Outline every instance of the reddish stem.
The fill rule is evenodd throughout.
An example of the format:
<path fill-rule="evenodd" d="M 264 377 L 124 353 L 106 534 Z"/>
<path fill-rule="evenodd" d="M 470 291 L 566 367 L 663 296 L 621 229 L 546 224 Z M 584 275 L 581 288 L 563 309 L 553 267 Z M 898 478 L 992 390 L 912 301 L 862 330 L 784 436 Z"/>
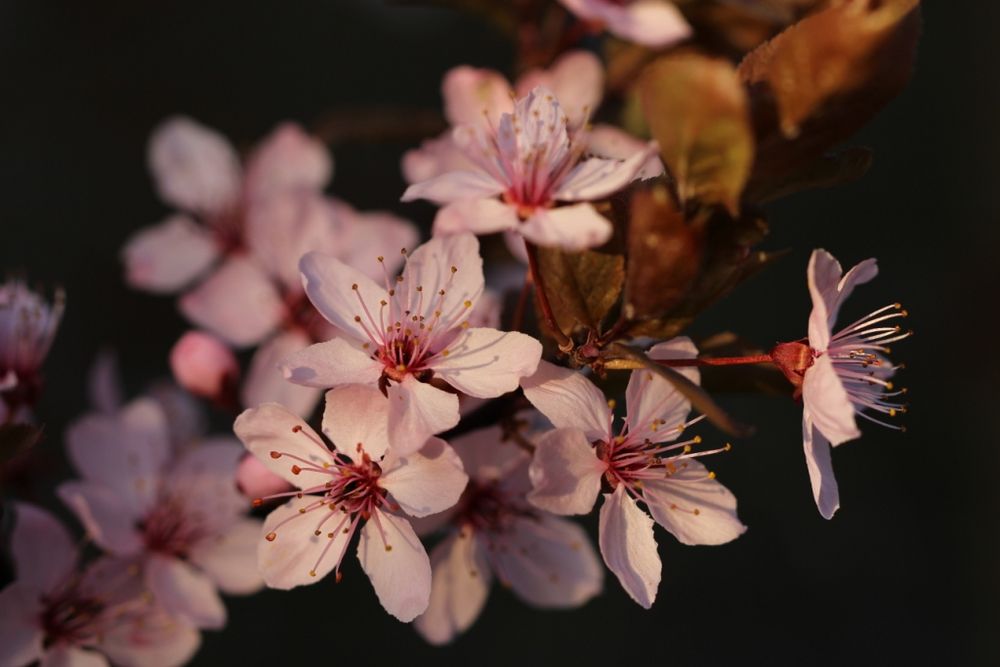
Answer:
<path fill-rule="evenodd" d="M 562 332 L 558 325 L 546 293 L 543 277 L 538 267 L 537 247 L 525 239 L 525 245 L 529 263 L 529 268 L 535 287 L 536 297 L 544 318 L 561 351 L 567 352 L 573 348 L 573 342 L 566 334 Z"/>
<path fill-rule="evenodd" d="M 669 367 L 719 366 L 773 363 L 773 358 L 771 354 L 730 357 L 700 358 L 678 359 L 660 359 L 654 361 L 658 364 Z"/>

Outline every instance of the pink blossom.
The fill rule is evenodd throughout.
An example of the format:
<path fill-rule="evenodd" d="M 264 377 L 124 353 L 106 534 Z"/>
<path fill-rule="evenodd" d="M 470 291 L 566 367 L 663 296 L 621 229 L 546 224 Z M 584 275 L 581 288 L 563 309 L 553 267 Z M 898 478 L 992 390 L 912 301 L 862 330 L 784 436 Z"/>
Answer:
<path fill-rule="evenodd" d="M 627 40 L 650 47 L 659 48 L 670 46 L 689 37 L 692 30 L 681 13 L 673 3 L 665 0 L 559 0 L 565 7 L 581 19 L 605 25 L 612 34 Z"/>
<path fill-rule="evenodd" d="M 773 352 L 775 361 L 795 387 L 803 402 L 803 439 L 807 466 L 817 507 L 824 518 L 830 519 L 839 508 L 839 492 L 833 470 L 830 445 L 836 446 L 861 436 L 855 420 L 858 416 L 893 429 L 902 429 L 873 416 L 869 413 L 894 417 L 907 409 L 897 401 L 907 390 L 895 390 L 890 378 L 900 366 L 895 366 L 884 356 L 890 352 L 888 345 L 912 335 L 891 321 L 908 316 L 897 302 L 872 312 L 834 334 L 833 329 L 841 305 L 856 286 L 872 280 L 878 273 L 876 261 L 870 258 L 858 264 L 845 274 L 837 260 L 825 250 L 816 249 L 810 259 L 807 275 L 813 308 L 809 318 L 807 342 L 780 343 Z"/>
<path fill-rule="evenodd" d="M 273 496 L 292 489 L 294 487 L 280 476 L 274 473 L 258 459 L 254 456 L 247 454 L 241 460 L 236 473 L 236 480 L 237 486 L 247 499 L 251 501 L 266 496 Z"/>
<path fill-rule="evenodd" d="M 415 622 L 415 627 L 425 639 L 434 644 L 448 643 L 474 623 L 485 604 L 494 576 L 528 604 L 543 608 L 569 608 L 581 606 L 602 590 L 603 571 L 586 533 L 576 524 L 541 511 L 527 503 L 525 496 L 531 487 L 528 474 L 530 455 L 510 440 L 504 440 L 499 426 L 470 433 L 453 441 L 453 446 L 461 458 L 471 481 L 454 509 L 427 519 L 449 526 L 448 535 L 431 552 L 433 579 L 429 607 Z"/>
<path fill-rule="evenodd" d="M 38 398 L 42 386 L 41 367 L 48 353 L 58 329 L 64 307 L 64 295 L 59 290 L 50 304 L 42 296 L 31 290 L 23 282 L 15 280 L 0 285 L 0 425 L 7 422 L 31 420 L 31 410 Z"/>
<path fill-rule="evenodd" d="M 654 143 L 623 161 L 594 157 L 584 159 L 589 135 L 583 124 L 572 124 L 554 94 L 540 85 L 517 101 L 512 112 L 501 114 L 498 124 L 483 121 L 457 127 L 454 132 L 454 140 L 472 164 L 471 168 L 452 171 L 409 186 L 402 199 L 408 201 L 423 198 L 443 206 L 435 218 L 435 234 L 450 234 L 465 230 L 481 234 L 503 231 L 515 231 L 537 245 L 561 247 L 573 251 L 601 245 L 611 237 L 612 225 L 588 202 L 609 196 L 636 178 L 657 148 Z"/>
<path fill-rule="evenodd" d="M 336 258 L 313 252 L 302 258 L 301 269 L 307 295 L 318 311 L 340 332 L 334 338 L 289 356 L 282 366 L 286 377 L 293 382 L 314 387 L 333 387 L 349 384 L 365 384 L 379 387 L 389 403 L 389 439 L 401 455 L 416 451 L 430 436 L 456 426 L 460 417 L 457 391 L 478 398 L 494 398 L 517 388 L 519 379 L 534 372 L 541 355 L 541 343 L 521 333 L 469 326 L 469 320 L 483 292 L 484 280 L 478 242 L 470 233 L 432 239 L 410 254 L 402 274 L 394 279 L 386 269 L 382 286 Z"/>
<path fill-rule="evenodd" d="M 208 333 L 197 331 L 189 331 L 180 338 L 171 350 L 170 363 L 174 376 L 180 385 L 195 395 L 216 400 L 224 399 L 227 392 L 232 390 L 239 378 L 239 368 L 234 353 L 217 338 Z"/>
<path fill-rule="evenodd" d="M 564 515 L 589 513 L 604 487 L 604 503 L 600 512 L 600 548 L 605 561 L 630 596 L 646 609 L 653 604 L 659 583 L 661 566 L 653 533 L 654 520 L 687 545 L 717 545 L 732 541 L 746 530 L 736 515 L 736 499 L 696 458 L 725 450 L 693 451 L 700 437 L 674 443 L 686 427 L 700 420 L 687 421 L 690 404 L 669 382 L 648 371 L 633 371 L 626 392 L 628 414 L 620 430 L 615 434 L 613 413 L 600 390 L 578 372 L 543 362 L 534 376 L 522 382 L 526 398 L 557 427 L 539 439 L 530 471 L 533 488 L 527 499 L 541 509 Z M 698 355 L 693 343 L 684 337 L 654 346 L 649 352 L 651 359 L 688 358 Z M 698 369 L 680 369 L 693 381 L 698 381 Z M 649 514 L 641 510 L 636 502 L 644 503 Z"/>
<path fill-rule="evenodd" d="M 407 623 L 426 609 L 431 588 L 431 564 L 406 515 L 419 517 L 440 512 L 455 504 L 468 480 L 459 458 L 444 441 L 432 437 L 419 452 L 401 456 L 388 447 L 388 407 L 375 387 L 348 385 L 328 391 L 322 429 L 335 445 L 333 450 L 302 420 L 276 403 L 245 411 L 235 422 L 234 430 L 247 447 L 270 470 L 295 485 L 299 490 L 278 494 L 291 500 L 268 515 L 257 548 L 259 567 L 268 586 L 285 590 L 317 581 L 333 570 L 340 580 L 340 566 L 355 532 L 360 532 L 357 556 L 385 610 Z M 254 502 L 259 505 L 269 498 L 262 498 Z"/>
<path fill-rule="evenodd" d="M 235 486 L 234 477 L 242 449 L 232 438 L 219 438 L 192 445 L 179 454 L 172 450 L 167 418 L 160 404 L 151 399 L 139 399 L 127 405 L 115 415 L 89 414 L 71 425 L 67 433 L 69 458 L 84 479 L 61 484 L 57 493 L 79 518 L 96 544 L 114 556 L 134 559 L 141 565 L 144 581 L 167 612 L 199 627 L 218 628 L 225 624 L 226 612 L 218 590 L 232 594 L 249 594 L 259 589 L 262 583 L 253 558 L 253 546 L 260 529 L 260 522 L 246 517 L 247 504 Z"/>
<path fill-rule="evenodd" d="M 26 503 L 17 503 L 11 541 L 16 580 L 0 592 L 0 664 L 18 667 L 38 661 L 43 665 L 109 665 L 108 658 L 121 665 L 173 666 L 185 663 L 197 649 L 201 638 L 196 630 L 171 618 L 149 601 L 134 563 L 103 557 L 81 571 L 77 569 L 76 548 L 64 527 L 46 511 Z"/>

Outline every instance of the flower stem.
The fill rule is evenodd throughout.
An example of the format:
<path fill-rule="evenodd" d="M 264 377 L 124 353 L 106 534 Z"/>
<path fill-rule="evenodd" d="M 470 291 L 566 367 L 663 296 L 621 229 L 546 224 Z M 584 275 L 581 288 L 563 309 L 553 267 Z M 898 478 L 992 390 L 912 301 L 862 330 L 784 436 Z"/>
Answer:
<path fill-rule="evenodd" d="M 689 367 L 722 366 L 773 363 L 773 357 L 769 354 L 729 357 L 673 359 L 663 359 L 653 360 L 656 364 L 670 368 Z M 627 370 L 643 368 L 643 364 L 630 359 L 612 359 L 605 362 L 605 368 L 612 370 Z"/>
<path fill-rule="evenodd" d="M 535 286 L 536 297 L 544 318 L 561 351 L 568 352 L 574 347 L 573 342 L 559 327 L 547 296 L 543 278 L 538 266 L 537 246 L 525 240 L 525 244 L 531 276 Z"/>

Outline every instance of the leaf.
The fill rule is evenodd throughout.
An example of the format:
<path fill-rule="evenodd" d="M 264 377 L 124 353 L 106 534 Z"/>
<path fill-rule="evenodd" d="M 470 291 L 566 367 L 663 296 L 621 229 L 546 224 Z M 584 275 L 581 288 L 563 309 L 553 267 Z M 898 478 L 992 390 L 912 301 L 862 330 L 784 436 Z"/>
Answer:
<path fill-rule="evenodd" d="M 701 251 L 700 236 L 688 225 L 662 183 L 649 189 L 635 191 L 632 198 L 628 232 L 628 258 L 625 289 L 624 314 L 629 320 L 643 320 L 663 315 L 683 299 L 700 269 Z"/>
<path fill-rule="evenodd" d="M 725 432 L 735 437 L 745 437 L 754 432 L 752 428 L 734 420 L 719 406 L 714 401 L 706 391 L 683 375 L 672 368 L 661 365 L 650 359 L 641 351 L 620 343 L 614 343 L 608 348 L 614 353 L 618 354 L 622 358 L 636 362 L 646 369 L 658 374 L 669 382 L 683 395 L 690 401 L 693 409 L 706 416 L 712 423 Z"/>
<path fill-rule="evenodd" d="M 0 426 L 0 464 L 9 462 L 25 453 L 37 444 L 43 432 L 42 428 L 31 424 L 17 423 Z"/>
<path fill-rule="evenodd" d="M 864 147 L 850 147 L 841 151 L 825 155 L 812 164 L 782 179 L 777 179 L 772 183 L 756 182 L 747 194 L 747 199 L 760 203 L 765 203 L 806 190 L 831 187 L 856 181 L 868 172 L 873 160 L 873 151 Z"/>
<path fill-rule="evenodd" d="M 596 327 L 618 300 L 624 280 L 624 258 L 620 255 L 589 251 L 569 253 L 553 248 L 538 248 L 539 268 L 544 278 L 548 299 L 560 329 L 569 335 L 577 325 Z"/>
<path fill-rule="evenodd" d="M 812 163 L 830 149 L 851 137 L 882 108 L 905 88 L 912 74 L 920 28 L 920 0 L 843 0 L 798 22 L 749 54 L 739 66 L 739 75 L 750 86 L 757 155 L 751 182 L 774 181 Z"/>
<path fill-rule="evenodd" d="M 676 182 L 682 205 L 693 198 L 704 204 L 722 204 L 735 216 L 739 209 L 739 200 L 753 163 L 754 150 L 747 97 L 736 70 L 726 61 L 690 52 L 663 55 L 645 69 L 639 81 L 641 102 L 653 136 L 659 143 L 663 160 Z"/>
<path fill-rule="evenodd" d="M 714 48 L 723 48 L 728 52 L 743 54 L 757 46 L 822 2 L 824 0 L 755 0 L 751 2 L 734 2 L 727 0 L 681 0 L 677 3 L 685 13 L 686 17 L 700 39 L 708 41 Z"/>

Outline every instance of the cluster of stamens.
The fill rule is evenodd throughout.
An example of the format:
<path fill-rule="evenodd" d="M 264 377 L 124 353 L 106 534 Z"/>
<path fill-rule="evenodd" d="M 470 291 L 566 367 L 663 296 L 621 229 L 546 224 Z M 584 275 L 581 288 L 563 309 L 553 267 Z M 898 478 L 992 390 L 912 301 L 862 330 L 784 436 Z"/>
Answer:
<path fill-rule="evenodd" d="M 197 514 L 190 511 L 184 506 L 183 500 L 172 497 L 161 497 L 143 520 L 141 526 L 144 541 L 150 551 L 184 558 L 192 546 L 205 537 L 208 532 L 207 528 L 198 518 Z"/>

